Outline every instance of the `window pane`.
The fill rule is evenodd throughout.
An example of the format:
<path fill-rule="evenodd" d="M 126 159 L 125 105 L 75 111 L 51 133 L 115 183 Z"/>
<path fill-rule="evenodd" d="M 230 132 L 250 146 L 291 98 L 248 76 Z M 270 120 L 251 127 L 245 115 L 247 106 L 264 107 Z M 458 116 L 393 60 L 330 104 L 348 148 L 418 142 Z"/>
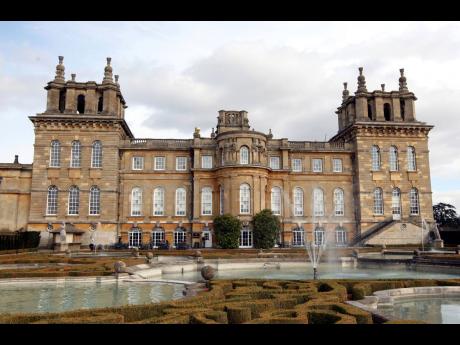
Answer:
<path fill-rule="evenodd" d="M 201 199 L 202 205 L 202 215 L 212 215 L 212 192 L 211 188 L 207 187 L 206 187 L 202 189 L 202 201 Z"/>
<path fill-rule="evenodd" d="M 342 160 L 340 159 L 333 159 L 333 172 L 342 172 Z"/>
<path fill-rule="evenodd" d="M 187 157 L 176 157 L 176 170 L 182 171 L 186 170 L 186 167 Z"/>
<path fill-rule="evenodd" d="M 60 145 L 59 141 L 55 140 L 54 139 L 51 143 L 50 154 L 50 167 L 59 167 L 60 165 Z"/>
<path fill-rule="evenodd" d="M 100 213 L 100 191 L 98 187 L 92 187 L 90 190 L 90 199 L 89 206 L 90 204 L 89 214 L 92 215 L 99 215 Z"/>
<path fill-rule="evenodd" d="M 141 215 L 142 205 L 142 192 L 139 188 L 135 188 L 132 190 L 131 207 L 131 214 L 132 216 L 136 216 Z"/>
<path fill-rule="evenodd" d="M 212 167 L 212 156 L 206 155 L 207 156 L 202 156 L 202 168 L 205 169 L 211 169 Z"/>
<path fill-rule="evenodd" d="M 154 160 L 154 170 L 165 170 L 165 157 L 155 157 Z"/>
<path fill-rule="evenodd" d="M 144 157 L 133 157 L 133 165 L 132 169 L 135 170 L 142 170 L 144 165 Z"/>
<path fill-rule="evenodd" d="M 176 191 L 176 215 L 179 216 L 185 216 L 186 212 L 186 192 L 184 188 L 178 188 Z"/>
<path fill-rule="evenodd" d="M 249 185 L 243 183 L 240 187 L 240 213 L 245 214 L 249 214 L 250 212 L 250 189 Z"/>
<path fill-rule="evenodd" d="M 294 191 L 294 215 L 297 216 L 303 216 L 303 207 L 304 209 L 303 200 L 303 190 L 299 188 L 295 188 Z"/>
<path fill-rule="evenodd" d="M 343 216 L 344 214 L 344 193 L 342 189 L 338 188 L 334 190 L 334 197 L 335 215 L 338 216 Z"/>
<path fill-rule="evenodd" d="M 323 191 L 320 189 L 315 189 L 314 192 L 314 216 L 324 216 L 324 206 Z"/>
<path fill-rule="evenodd" d="M 416 171 L 416 158 L 415 151 L 414 147 L 410 147 L 412 146 L 408 147 L 407 155 L 408 165 L 408 171 Z"/>
<path fill-rule="evenodd" d="M 93 143 L 92 150 L 92 156 L 91 167 L 95 168 L 99 168 L 102 167 L 102 145 L 100 141 L 96 141 Z"/>
<path fill-rule="evenodd" d="M 323 163 L 322 165 L 323 160 L 321 159 L 314 159 L 312 160 L 313 166 L 313 172 L 322 172 L 323 170 Z"/>
<path fill-rule="evenodd" d="M 270 157 L 270 168 L 272 169 L 276 169 L 274 170 L 280 169 L 280 157 Z"/>
<path fill-rule="evenodd" d="M 71 167 L 78 168 L 76 167 L 80 167 L 81 157 L 81 145 L 79 141 L 73 141 L 71 145 Z"/>
<path fill-rule="evenodd" d="M 295 172 L 301 172 L 302 170 L 302 160 L 300 159 L 293 159 L 292 162 L 292 170 Z"/>
<path fill-rule="evenodd" d="M 240 150 L 240 164 L 249 164 L 249 150 L 246 146 L 242 146 Z"/>
<path fill-rule="evenodd" d="M 155 216 L 164 215 L 164 189 L 162 188 L 155 188 L 154 191 L 153 202 L 154 200 L 154 214 Z"/>
<path fill-rule="evenodd" d="M 78 215 L 79 213 L 79 189 L 76 187 L 71 187 L 69 191 L 68 210 L 68 214 L 71 215 Z"/>
<path fill-rule="evenodd" d="M 57 213 L 58 192 L 58 191 L 57 187 L 53 186 L 52 186 L 48 188 L 47 207 L 47 215 L 56 215 Z"/>
<path fill-rule="evenodd" d="M 380 169 L 380 152 L 379 147 L 374 145 L 371 150 L 372 168 L 373 171 L 376 171 Z"/>
<path fill-rule="evenodd" d="M 396 147 L 392 146 L 390 148 L 390 171 L 397 171 L 399 170 L 398 157 L 398 152 Z"/>
<path fill-rule="evenodd" d="M 278 187 L 273 187 L 271 193 L 271 209 L 274 215 L 281 215 L 281 189 Z"/>
<path fill-rule="evenodd" d="M 413 215 L 418 215 L 419 213 L 419 200 L 418 193 L 417 189 L 413 188 L 412 188 L 410 192 L 410 214 Z"/>

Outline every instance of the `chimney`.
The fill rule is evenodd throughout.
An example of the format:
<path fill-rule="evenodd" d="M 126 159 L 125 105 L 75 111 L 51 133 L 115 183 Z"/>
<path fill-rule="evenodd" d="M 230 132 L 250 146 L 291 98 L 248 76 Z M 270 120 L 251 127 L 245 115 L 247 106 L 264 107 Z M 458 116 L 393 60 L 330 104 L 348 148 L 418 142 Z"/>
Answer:
<path fill-rule="evenodd" d="M 15 155 L 14 164 L 19 164 L 18 157 L 18 155 Z"/>

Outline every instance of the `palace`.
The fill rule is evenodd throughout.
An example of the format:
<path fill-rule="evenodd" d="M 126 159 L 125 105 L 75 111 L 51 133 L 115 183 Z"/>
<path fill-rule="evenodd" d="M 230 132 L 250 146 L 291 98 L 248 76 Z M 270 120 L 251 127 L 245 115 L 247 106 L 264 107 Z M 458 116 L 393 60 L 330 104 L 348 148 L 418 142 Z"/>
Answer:
<path fill-rule="evenodd" d="M 341 103 L 337 110 L 339 132 L 328 141 L 292 141 L 250 129 L 248 111 L 219 110 L 216 129 L 206 138 L 197 127 L 190 139 L 136 139 L 124 119 L 127 106 L 116 75 L 112 74 L 111 59 L 107 58 L 102 82 L 78 82 L 74 74 L 66 81 L 63 57 L 59 57 L 55 78 L 47 84 L 47 103 L 45 111 L 29 117 L 35 132 L 33 164 L 19 164 L 17 156 L 14 163 L 0 163 L 0 230 L 30 230 L 42 232 L 42 244 L 46 245 L 49 231 L 59 230 L 64 222 L 83 232 L 82 245 L 89 245 L 91 230 L 97 229 L 97 244 L 111 245 L 121 241 L 131 246 L 157 247 L 165 239 L 173 246 L 185 243 L 193 247 L 214 247 L 213 218 L 221 214 L 233 214 L 242 220 L 240 243 L 241 248 L 252 248 L 251 218 L 255 213 L 267 208 L 280 218 L 282 229 L 277 245 L 284 247 L 301 246 L 306 240 L 337 246 L 360 244 L 417 244 L 429 232 L 421 223 L 433 224 L 433 220 L 428 143 L 428 133 L 434 127 L 416 119 L 414 103 L 417 97 L 408 90 L 404 69 L 400 70 L 399 91 L 386 91 L 383 83 L 380 90 L 368 91 L 362 67 L 359 71 L 357 91 L 351 96 L 345 82 Z"/>

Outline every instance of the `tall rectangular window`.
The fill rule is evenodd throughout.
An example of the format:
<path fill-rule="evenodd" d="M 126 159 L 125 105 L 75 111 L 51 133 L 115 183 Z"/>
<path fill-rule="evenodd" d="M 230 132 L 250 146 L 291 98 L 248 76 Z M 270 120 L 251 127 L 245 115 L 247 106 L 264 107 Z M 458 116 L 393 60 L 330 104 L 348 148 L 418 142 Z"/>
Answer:
<path fill-rule="evenodd" d="M 165 157 L 159 156 L 161 157 L 155 157 L 154 160 L 154 170 L 165 170 L 166 168 L 166 161 Z"/>
<path fill-rule="evenodd" d="M 176 157 L 176 170 L 179 171 L 185 171 L 187 167 L 187 157 Z"/>
<path fill-rule="evenodd" d="M 159 216 L 164 215 L 164 189 L 162 188 L 155 188 L 154 190 L 153 197 L 153 201 L 154 207 L 153 209 L 154 213 L 152 213 L 156 216 Z"/>
<path fill-rule="evenodd" d="M 54 140 L 51 142 L 50 155 L 50 167 L 60 167 L 60 143 L 58 140 Z"/>
<path fill-rule="evenodd" d="M 95 141 L 92 146 L 92 152 L 91 167 L 94 168 L 101 168 L 102 166 L 102 145 L 100 141 Z"/>
<path fill-rule="evenodd" d="M 312 168 L 313 172 L 322 172 L 323 170 L 323 160 L 321 159 L 316 158 L 312 159 Z"/>
<path fill-rule="evenodd" d="M 79 141 L 73 141 L 71 145 L 71 162 L 70 166 L 73 168 L 78 168 L 80 167 L 81 155 L 81 145 Z"/>
<path fill-rule="evenodd" d="M 68 208 L 68 215 L 78 215 L 79 213 L 79 191 L 78 187 L 73 186 L 69 189 Z"/>
<path fill-rule="evenodd" d="M 342 159 L 333 159 L 333 172 L 342 172 L 343 170 L 342 163 Z"/>
<path fill-rule="evenodd" d="M 136 156 L 138 157 L 133 157 L 132 164 L 132 169 L 135 170 L 143 170 L 144 164 L 144 157 Z"/>
<path fill-rule="evenodd" d="M 280 169 L 280 157 L 278 156 L 273 156 L 271 157 L 270 158 L 270 168 L 276 170 Z"/>
<path fill-rule="evenodd" d="M 98 187 L 94 186 L 90 189 L 89 212 L 90 215 L 99 215 L 100 213 L 100 190 Z"/>
<path fill-rule="evenodd" d="M 210 155 L 203 155 L 202 158 L 202 168 L 205 169 L 212 169 L 212 156 Z"/>
<path fill-rule="evenodd" d="M 302 160 L 300 159 L 292 159 L 292 171 L 295 172 L 302 172 Z"/>
<path fill-rule="evenodd" d="M 202 206 L 202 215 L 212 215 L 212 192 L 211 188 L 207 187 L 203 187 L 202 190 L 201 200 Z"/>
<path fill-rule="evenodd" d="M 186 214 L 186 192 L 185 188 L 179 188 L 177 189 L 176 190 L 176 216 L 185 216 Z"/>

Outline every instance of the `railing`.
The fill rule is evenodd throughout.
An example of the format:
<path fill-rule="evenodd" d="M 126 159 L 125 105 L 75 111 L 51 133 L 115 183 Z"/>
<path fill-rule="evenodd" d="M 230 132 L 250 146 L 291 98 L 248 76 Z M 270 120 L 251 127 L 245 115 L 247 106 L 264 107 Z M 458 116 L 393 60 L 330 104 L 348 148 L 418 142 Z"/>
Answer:
<path fill-rule="evenodd" d="M 290 149 L 307 150 L 338 150 L 342 151 L 351 149 L 350 145 L 342 142 L 326 142 L 306 141 L 288 141 L 288 145 Z"/>
<path fill-rule="evenodd" d="M 151 148 L 172 149 L 177 148 L 190 148 L 193 141 L 190 139 L 133 139 L 129 140 L 125 140 L 122 147 L 129 148 L 136 148 L 140 147 Z"/>

